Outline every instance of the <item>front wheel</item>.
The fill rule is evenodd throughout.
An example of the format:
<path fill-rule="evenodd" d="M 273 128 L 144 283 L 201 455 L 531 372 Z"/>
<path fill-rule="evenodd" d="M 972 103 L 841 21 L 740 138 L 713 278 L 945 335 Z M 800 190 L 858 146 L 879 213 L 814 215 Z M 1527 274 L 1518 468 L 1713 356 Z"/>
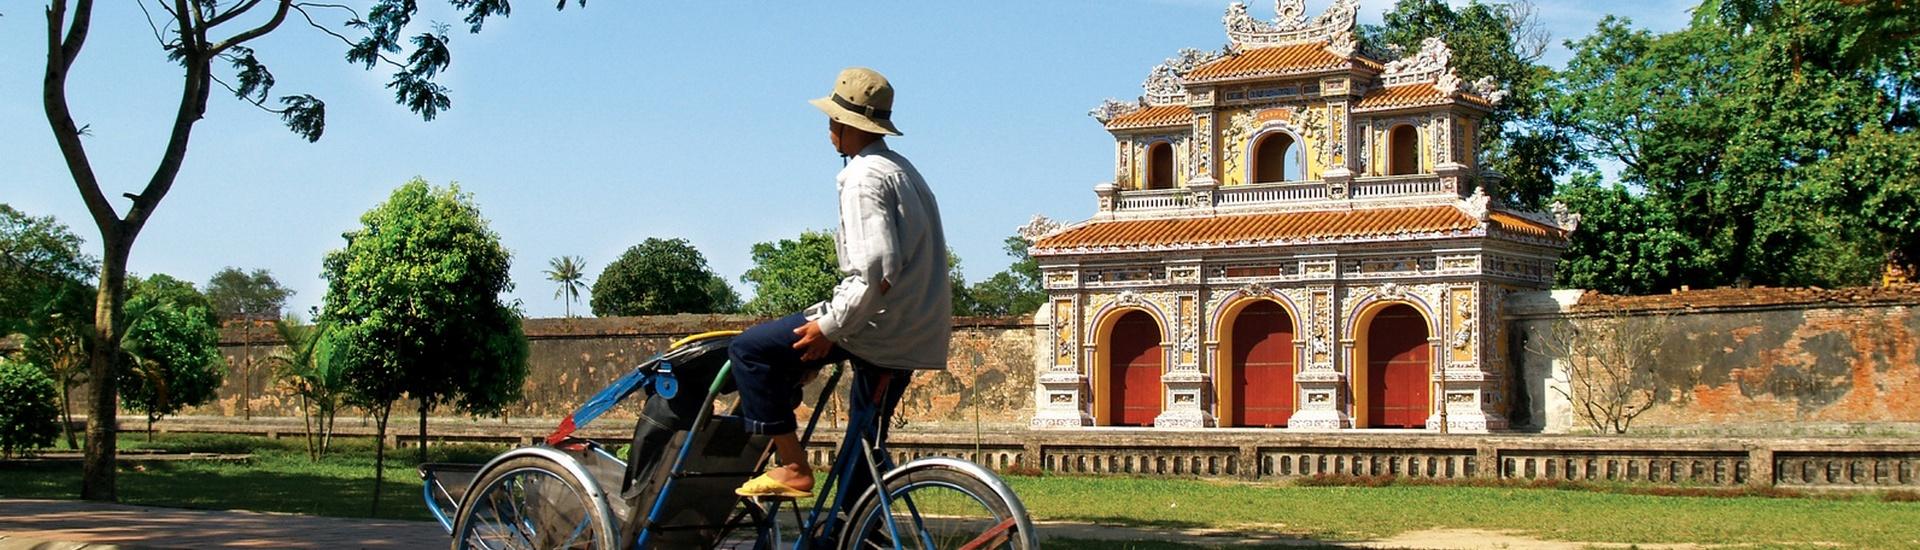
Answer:
<path fill-rule="evenodd" d="M 1038 546 L 1037 537 L 1020 501 L 994 476 L 976 465 L 952 460 L 930 459 L 909 464 L 885 476 L 883 500 L 879 490 L 870 490 L 856 503 L 840 538 L 842 550 L 892 550 L 897 537 L 900 548 L 925 550 L 1032 549 Z"/>
<path fill-rule="evenodd" d="M 524 456 L 506 460 L 489 468 L 467 495 L 455 521 L 453 548 L 490 550 L 613 549 L 611 520 L 599 513 L 584 483 L 565 468 L 544 457 Z"/>

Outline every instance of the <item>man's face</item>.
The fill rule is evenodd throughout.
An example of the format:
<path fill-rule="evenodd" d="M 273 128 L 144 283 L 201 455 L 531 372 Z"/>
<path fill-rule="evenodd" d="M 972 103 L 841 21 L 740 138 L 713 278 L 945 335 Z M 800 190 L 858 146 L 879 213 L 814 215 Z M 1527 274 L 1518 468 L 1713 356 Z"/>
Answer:
<path fill-rule="evenodd" d="M 830 140 L 836 151 L 841 150 L 841 142 L 842 124 L 829 118 L 829 128 Z"/>

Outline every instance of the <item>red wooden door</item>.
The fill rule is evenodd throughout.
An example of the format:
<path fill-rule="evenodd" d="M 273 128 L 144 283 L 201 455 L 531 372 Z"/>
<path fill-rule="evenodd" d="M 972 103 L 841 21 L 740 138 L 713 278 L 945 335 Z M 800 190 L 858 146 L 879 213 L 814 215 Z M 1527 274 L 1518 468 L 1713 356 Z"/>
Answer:
<path fill-rule="evenodd" d="M 1232 364 L 1236 370 L 1231 383 L 1233 411 L 1231 416 L 1240 426 L 1284 427 L 1294 409 L 1294 384 L 1293 322 L 1285 310 L 1271 301 L 1260 301 L 1242 310 L 1234 321 L 1232 332 Z"/>
<path fill-rule="evenodd" d="M 1417 311 L 1406 305 L 1393 305 L 1382 311 L 1373 319 L 1369 328 L 1367 357 L 1368 415 L 1371 427 L 1423 428 L 1428 415 L 1430 378 L 1427 324 Z"/>
<path fill-rule="evenodd" d="M 1126 314 L 1116 322 L 1110 336 L 1110 371 L 1113 375 L 1109 388 L 1111 395 L 1110 423 L 1114 425 L 1143 426 L 1151 425 L 1160 412 L 1162 397 L 1160 380 L 1163 362 L 1160 341 L 1160 329 L 1156 321 L 1145 312 L 1135 311 Z"/>

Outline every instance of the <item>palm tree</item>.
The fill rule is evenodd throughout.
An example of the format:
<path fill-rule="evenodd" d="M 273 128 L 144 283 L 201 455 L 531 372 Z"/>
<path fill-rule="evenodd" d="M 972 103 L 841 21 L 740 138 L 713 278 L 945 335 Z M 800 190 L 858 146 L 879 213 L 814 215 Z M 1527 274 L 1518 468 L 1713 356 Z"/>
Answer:
<path fill-rule="evenodd" d="M 566 317 L 574 317 L 571 313 L 571 304 L 579 300 L 579 297 L 586 285 L 584 281 L 584 270 L 586 266 L 583 258 L 576 256 L 561 256 L 550 260 L 551 268 L 545 271 L 548 279 L 560 285 L 555 294 L 555 299 L 563 299 L 566 306 Z"/>
<path fill-rule="evenodd" d="M 269 360 L 275 364 L 281 380 L 292 392 L 300 397 L 307 449 L 311 460 L 317 461 L 329 448 L 335 419 L 346 393 L 346 381 L 343 376 L 343 371 L 328 364 L 322 342 L 328 326 L 324 321 L 311 325 L 301 324 L 297 318 L 290 317 L 276 321 L 274 327 L 286 347 L 273 353 Z"/>

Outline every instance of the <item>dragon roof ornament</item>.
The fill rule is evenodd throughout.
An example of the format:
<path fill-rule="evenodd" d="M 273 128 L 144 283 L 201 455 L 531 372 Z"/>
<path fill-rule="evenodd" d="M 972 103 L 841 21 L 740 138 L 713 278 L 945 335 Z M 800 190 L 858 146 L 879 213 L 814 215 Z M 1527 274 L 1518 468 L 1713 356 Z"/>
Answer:
<path fill-rule="evenodd" d="M 1276 18 L 1270 22 L 1251 17 L 1244 2 L 1235 2 L 1229 5 L 1223 18 L 1230 45 L 1235 49 L 1257 48 L 1320 41 L 1352 44 L 1351 36 L 1357 21 L 1357 0 L 1335 0 L 1329 8 L 1310 21 L 1305 18 L 1304 0 L 1276 0 Z"/>
<path fill-rule="evenodd" d="M 1422 41 L 1420 49 L 1409 56 L 1387 63 L 1382 78 L 1382 84 L 1389 87 L 1407 84 L 1430 83 L 1443 94 L 1454 96 L 1462 92 L 1474 94 L 1496 104 L 1505 99 L 1510 93 L 1489 75 L 1471 83 L 1465 82 L 1450 64 L 1452 55 L 1451 48 L 1439 37 L 1428 37 Z"/>
<path fill-rule="evenodd" d="M 1190 70 L 1224 56 L 1223 52 L 1202 50 L 1191 48 L 1182 48 L 1175 57 L 1169 58 L 1154 67 L 1145 81 L 1143 81 L 1144 103 L 1150 106 L 1184 104 L 1188 100 L 1183 78 Z"/>

